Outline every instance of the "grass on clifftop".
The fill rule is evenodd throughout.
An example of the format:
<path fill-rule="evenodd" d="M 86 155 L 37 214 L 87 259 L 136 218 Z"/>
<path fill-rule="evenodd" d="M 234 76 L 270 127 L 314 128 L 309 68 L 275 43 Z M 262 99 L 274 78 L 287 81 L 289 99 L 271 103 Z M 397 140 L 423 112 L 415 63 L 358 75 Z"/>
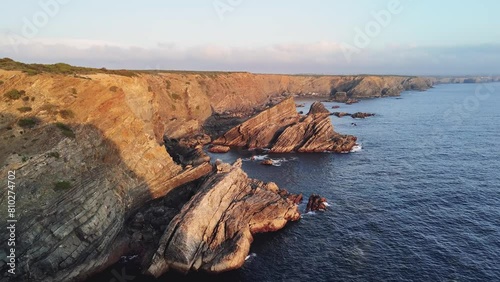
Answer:
<path fill-rule="evenodd" d="M 63 123 L 57 122 L 56 125 L 61 131 L 61 133 L 65 136 L 70 138 L 74 138 L 76 137 L 75 134 L 71 128 L 67 125 Z"/>
<path fill-rule="evenodd" d="M 81 67 L 73 66 L 64 63 L 48 64 L 27 64 L 15 61 L 9 58 L 0 59 L 0 69 L 21 71 L 29 75 L 35 75 L 43 73 L 60 74 L 70 75 L 85 74 L 92 74 L 101 73 L 117 75 L 132 77 L 137 75 L 137 71 L 123 70 L 108 70 L 105 68 L 98 69 L 94 68 Z"/>
<path fill-rule="evenodd" d="M 71 183 L 67 181 L 59 181 L 54 183 L 54 190 L 57 191 L 63 190 L 67 190 L 71 188 Z"/>

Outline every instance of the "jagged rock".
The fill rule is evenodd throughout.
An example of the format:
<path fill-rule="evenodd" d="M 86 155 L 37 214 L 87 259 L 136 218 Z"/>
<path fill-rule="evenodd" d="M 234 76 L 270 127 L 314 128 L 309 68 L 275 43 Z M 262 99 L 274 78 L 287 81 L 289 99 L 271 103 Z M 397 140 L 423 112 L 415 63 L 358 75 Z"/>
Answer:
<path fill-rule="evenodd" d="M 322 211 L 326 210 L 326 198 L 320 196 L 316 194 L 312 194 L 309 198 L 306 209 L 306 213 L 310 211 Z"/>
<path fill-rule="evenodd" d="M 229 146 L 216 145 L 209 147 L 208 151 L 214 153 L 225 153 L 229 152 L 230 148 Z"/>
<path fill-rule="evenodd" d="M 330 113 L 321 102 L 314 102 L 311 106 L 309 111 L 308 114 L 308 115 L 323 114 L 330 114 Z"/>
<path fill-rule="evenodd" d="M 335 105 L 331 107 L 333 108 L 331 109 L 337 109 L 341 107 L 339 105 Z"/>
<path fill-rule="evenodd" d="M 246 147 L 253 148 L 271 148 L 269 152 L 278 153 L 283 153 L 295 151 L 300 152 L 322 152 L 326 151 L 337 152 L 348 152 L 355 145 L 356 137 L 347 135 L 341 135 L 335 132 L 329 118 L 329 112 L 322 103 L 318 102 L 313 103 L 307 116 L 302 117 L 296 113 L 294 101 L 290 98 L 274 107 L 262 112 L 255 117 L 232 129 L 222 136 L 214 141 L 214 144 Z"/>
<path fill-rule="evenodd" d="M 230 130 L 220 137 L 213 141 L 213 145 L 220 145 L 240 147 L 246 147 L 251 149 L 256 148 L 265 148 L 270 147 L 272 141 L 277 133 L 292 124 L 298 121 L 299 117 L 296 110 L 293 98 L 289 98 L 275 106 L 263 111 L 255 116 Z"/>
<path fill-rule="evenodd" d="M 372 113 L 369 113 L 357 112 L 351 115 L 352 119 L 353 118 L 363 119 L 367 117 L 373 116 L 376 114 Z"/>
<path fill-rule="evenodd" d="M 299 107 L 305 107 L 305 104 L 301 103 L 300 104 L 296 104 L 297 109 Z"/>
<path fill-rule="evenodd" d="M 350 113 L 342 112 L 333 112 L 332 114 L 336 116 L 341 118 L 342 117 L 347 116 L 351 116 L 351 115 Z"/>
<path fill-rule="evenodd" d="M 182 209 L 180 213 L 171 221 L 159 243 L 159 247 L 152 260 L 147 273 L 158 277 L 170 268 L 183 272 L 202 270 L 208 272 L 217 273 L 238 268 L 244 263 L 245 258 L 248 254 L 253 238 L 252 234 L 277 230 L 285 226 L 288 221 L 298 220 L 300 215 L 295 204 L 271 190 L 262 182 L 250 179 L 241 169 L 241 161 L 232 166 L 229 172 L 215 174 L 205 181 L 199 191 Z"/>

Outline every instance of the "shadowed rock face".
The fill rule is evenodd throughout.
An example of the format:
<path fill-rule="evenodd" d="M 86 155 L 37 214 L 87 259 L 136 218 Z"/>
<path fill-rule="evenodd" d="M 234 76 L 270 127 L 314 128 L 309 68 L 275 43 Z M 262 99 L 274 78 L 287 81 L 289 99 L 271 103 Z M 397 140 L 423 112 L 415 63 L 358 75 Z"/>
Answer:
<path fill-rule="evenodd" d="M 282 228 L 289 221 L 294 221 L 300 218 L 297 206 L 285 196 L 281 196 L 275 184 L 271 183 L 266 184 L 260 181 L 249 179 L 241 168 L 241 159 L 232 166 L 220 163 L 217 167 L 218 172 L 209 177 L 204 183 L 197 194 L 184 206 L 180 213 L 172 220 L 160 242 L 158 249 L 147 272 L 157 277 L 170 269 L 186 272 L 193 270 L 202 270 L 215 273 L 240 268 L 250 249 L 250 245 L 253 240 L 252 234 L 277 230 Z"/>
<path fill-rule="evenodd" d="M 235 127 L 214 141 L 214 144 L 230 146 L 253 148 L 270 148 L 271 152 L 278 153 L 283 153 L 295 151 L 300 152 L 321 152 L 328 151 L 340 153 L 350 151 L 356 142 L 356 137 L 349 135 L 341 135 L 335 132 L 329 117 L 329 112 L 322 103 L 317 102 L 313 103 L 307 116 L 303 117 L 298 114 L 295 109 L 295 104 L 292 98 L 289 98 L 274 107 L 264 111 L 258 115 Z"/>

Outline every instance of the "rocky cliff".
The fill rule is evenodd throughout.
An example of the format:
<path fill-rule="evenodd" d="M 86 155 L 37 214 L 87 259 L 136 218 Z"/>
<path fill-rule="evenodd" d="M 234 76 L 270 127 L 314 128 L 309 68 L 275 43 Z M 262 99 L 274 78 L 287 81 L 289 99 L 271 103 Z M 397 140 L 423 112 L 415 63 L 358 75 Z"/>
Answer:
<path fill-rule="evenodd" d="M 26 65 L 3 59 L 0 63 L 0 175 L 6 176 L 8 171 L 15 171 L 16 212 L 18 241 L 17 251 L 17 280 L 42 281 L 82 280 L 114 263 L 124 254 L 132 250 L 144 250 L 144 261 L 158 248 L 159 241 L 172 217 L 165 214 L 168 210 L 178 211 L 204 183 L 213 168 L 199 150 L 199 145 L 209 141 L 203 134 L 211 120 L 229 117 L 229 124 L 236 118 L 245 119 L 290 95 L 309 94 L 329 95 L 338 81 L 346 81 L 345 77 L 312 76 L 260 75 L 245 73 L 155 73 L 83 69 L 60 64 L 50 66 Z M 281 126 L 295 125 L 303 136 L 297 139 L 310 140 L 309 144 L 279 146 L 323 150 L 318 144 L 338 137 L 322 114 L 311 114 L 304 118 L 297 115 L 294 108 L 285 103 L 257 117 L 267 122 L 275 116 L 286 116 L 274 130 L 279 133 Z M 223 257 L 216 258 L 215 252 L 218 248 L 216 244 L 203 252 L 213 258 L 191 265 L 211 271 L 230 269 L 242 262 L 236 258 L 234 264 L 224 264 Z M 276 197 L 251 181 L 242 186 L 264 207 Z M 249 234 L 260 231 L 247 220 L 231 227 L 235 233 L 239 227 L 243 233 L 242 242 L 249 242 Z M 192 204 L 179 215 L 176 225 L 183 227 L 190 223 L 187 216 L 198 212 Z M 279 220 L 269 219 L 273 229 L 294 216 L 282 216 Z M 148 209 L 149 204 L 167 197 L 170 206 L 156 206 Z M 168 256 L 160 257 L 168 267 L 181 264 Z M 0 191 L 0 204 L 7 207 L 7 189 Z M 268 143 L 277 136 L 253 141 L 256 146 Z M 192 187 L 181 197 L 173 197 L 181 187 Z M 182 242 L 182 233 L 171 232 L 168 236 Z M 154 214 L 156 220 L 144 219 L 143 214 Z M 215 200 L 213 191 L 211 198 L 200 195 L 197 200 L 208 199 Z M 315 141 L 318 131 L 323 132 L 319 141 Z M 3 219 L 7 217 L 5 208 L 0 213 Z M 0 267 L 3 271 L 7 266 L 0 261 Z M 1 222 L 0 227 L 5 231 L 6 223 Z M 232 174 L 240 173 L 235 167 Z M 173 247 L 165 244 L 166 251 Z"/>
<path fill-rule="evenodd" d="M 241 267 L 250 249 L 250 245 L 253 240 L 252 234 L 262 232 L 275 231 L 282 228 L 289 221 L 299 220 L 300 216 L 296 206 L 285 197 L 280 196 L 277 186 L 273 183 L 266 184 L 256 180 L 249 179 L 241 168 L 241 160 L 231 166 L 222 163 L 217 166 L 217 173 L 208 178 L 195 196 L 185 205 L 181 211 L 169 224 L 147 272 L 157 277 L 172 268 L 183 272 L 203 270 L 216 273 Z"/>
<path fill-rule="evenodd" d="M 294 100 L 289 98 L 279 104 L 264 111 L 253 117 L 241 124 L 231 129 L 220 137 L 213 141 L 213 144 L 218 145 L 241 147 L 252 149 L 270 149 L 270 152 L 276 153 L 299 152 L 323 152 L 328 151 L 340 153 L 341 152 L 349 152 L 355 144 L 356 137 L 347 135 L 342 135 L 335 132 L 329 117 L 330 113 L 321 103 L 317 102 L 313 103 L 310 110 L 306 116 L 302 116 L 297 113 Z"/>

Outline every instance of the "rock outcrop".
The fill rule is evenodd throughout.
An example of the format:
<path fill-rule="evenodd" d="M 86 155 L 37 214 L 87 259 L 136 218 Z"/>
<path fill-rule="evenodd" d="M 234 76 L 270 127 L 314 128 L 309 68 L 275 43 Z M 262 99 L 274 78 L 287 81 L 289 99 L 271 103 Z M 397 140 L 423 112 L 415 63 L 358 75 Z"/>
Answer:
<path fill-rule="evenodd" d="M 296 112 L 294 100 L 290 98 L 269 109 L 262 112 L 256 116 L 235 127 L 220 137 L 213 141 L 213 144 L 231 146 L 244 147 L 252 149 L 261 148 L 269 148 L 272 153 L 283 153 L 295 151 L 300 152 L 349 152 L 355 144 L 356 137 L 348 135 L 341 135 L 335 132 L 329 117 L 330 113 L 320 102 L 313 103 L 307 116 L 302 117 Z"/>
<path fill-rule="evenodd" d="M 208 151 L 212 153 L 226 153 L 230 151 L 230 147 L 228 146 L 215 145 L 208 148 Z"/>
<path fill-rule="evenodd" d="M 316 194 L 312 194 L 309 198 L 306 208 L 306 213 L 312 211 L 312 212 L 317 211 L 322 211 L 326 210 L 326 198 L 320 196 Z"/>
<path fill-rule="evenodd" d="M 253 240 L 252 234 L 277 230 L 281 228 L 289 221 L 299 220 L 300 216 L 295 204 L 277 193 L 275 184 L 268 184 L 248 178 L 241 168 L 241 159 L 232 166 L 225 164 L 219 164 L 218 172 L 208 178 L 198 192 L 183 208 L 180 213 L 170 223 L 160 241 L 160 245 L 147 272 L 157 277 L 170 269 L 174 269 L 183 272 L 203 270 L 209 272 L 216 273 L 241 267 L 250 249 L 250 244 Z"/>
<path fill-rule="evenodd" d="M 344 112 L 334 112 L 330 114 L 338 117 L 341 118 L 345 116 L 351 116 L 352 118 L 359 119 L 363 119 L 367 117 L 373 116 L 376 114 L 372 113 L 357 112 L 353 114 Z"/>

